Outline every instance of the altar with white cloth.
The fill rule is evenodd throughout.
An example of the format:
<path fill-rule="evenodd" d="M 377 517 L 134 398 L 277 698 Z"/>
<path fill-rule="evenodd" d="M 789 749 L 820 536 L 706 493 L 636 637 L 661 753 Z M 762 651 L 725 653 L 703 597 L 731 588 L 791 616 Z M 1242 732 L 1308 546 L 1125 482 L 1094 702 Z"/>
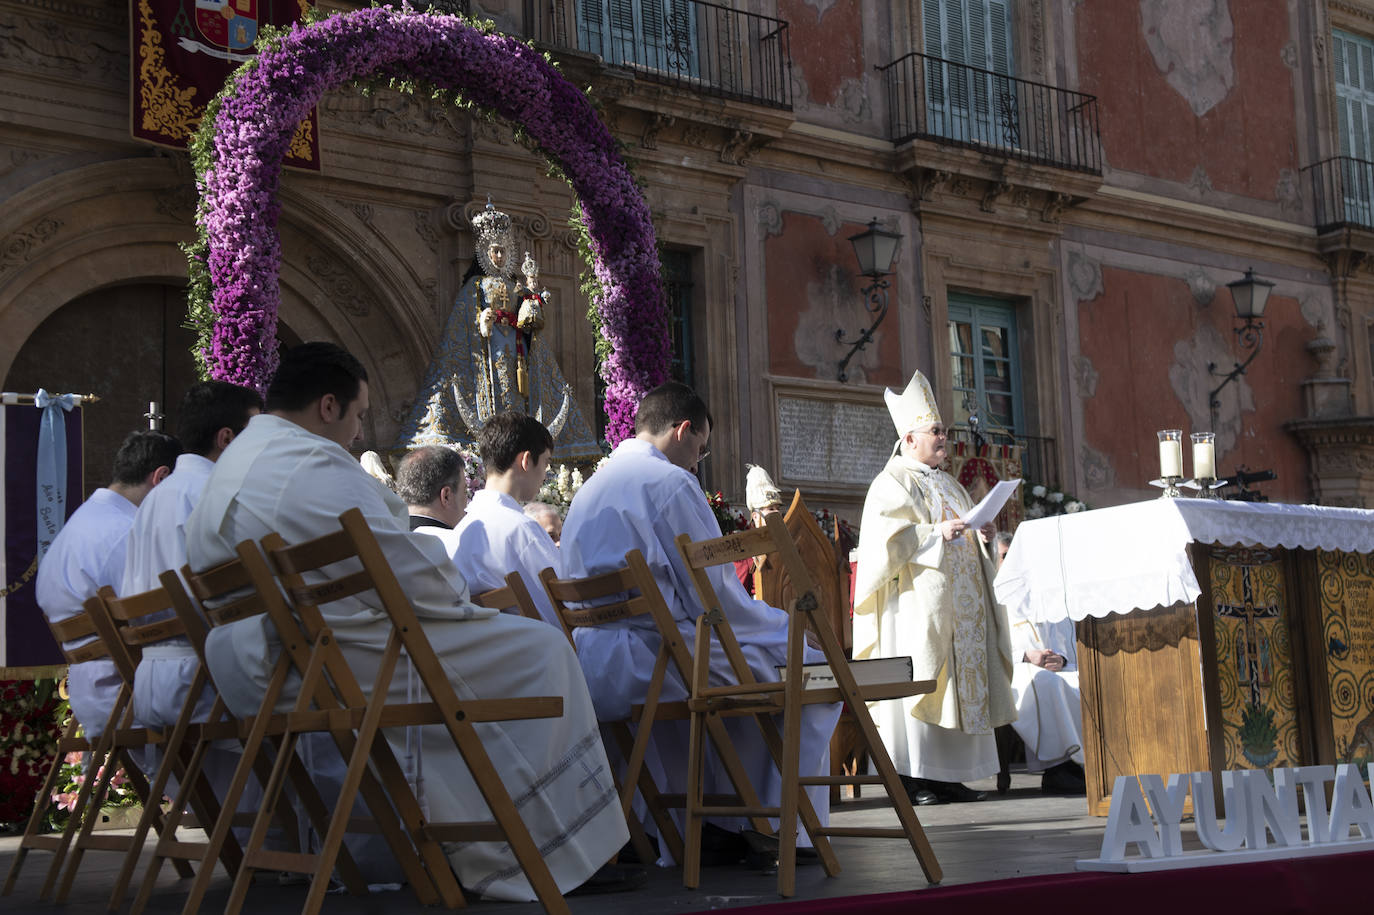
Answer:
<path fill-rule="evenodd" d="M 1116 775 L 1202 771 L 1374 761 L 1374 512 L 1356 509 L 1191 499 L 1158 500 L 1029 521 L 1020 525 L 995 583 L 996 596 L 1013 613 L 1037 622 L 1069 618 L 1077 622 L 1089 811 L 1105 815 Z"/>

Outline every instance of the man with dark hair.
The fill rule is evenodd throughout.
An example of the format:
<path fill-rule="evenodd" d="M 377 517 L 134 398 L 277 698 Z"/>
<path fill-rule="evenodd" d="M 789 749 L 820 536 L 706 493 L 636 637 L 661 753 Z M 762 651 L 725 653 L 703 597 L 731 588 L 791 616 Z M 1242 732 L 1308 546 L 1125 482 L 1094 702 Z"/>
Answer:
<path fill-rule="evenodd" d="M 253 417 L 261 412 L 262 400 L 256 390 L 223 381 L 205 381 L 192 385 L 183 397 L 178 415 L 178 430 L 188 450 L 177 458 L 174 473 L 142 502 L 134 518 L 119 593 L 128 596 L 159 587 L 158 575 L 165 570 L 179 570 L 186 562 L 186 523 L 204 489 L 216 460 Z M 144 647 L 134 686 L 134 710 L 139 723 L 155 727 L 174 726 L 198 665 L 194 651 L 183 637 Z M 227 786 L 237 760 L 237 753 L 213 750 L 206 761 L 206 771 L 215 786 Z M 214 692 L 207 687 L 200 696 L 196 721 L 205 721 L 213 704 Z"/>
<path fill-rule="evenodd" d="M 430 528 L 429 533 L 453 529 L 462 518 L 467 504 L 466 481 L 462 456 L 455 449 L 438 445 L 417 448 L 407 453 L 398 463 L 396 475 L 397 492 L 408 508 L 410 530 Z"/>
<path fill-rule="evenodd" d="M 110 486 L 97 489 L 66 522 L 37 568 L 36 599 L 49 620 L 56 622 L 81 613 L 85 602 L 104 586 L 121 587 L 129 531 L 139 504 L 168 477 L 182 450 L 177 439 L 158 431 L 136 431 L 127 436 L 114 458 Z M 74 665 L 69 671 L 68 684 L 71 708 L 89 737 L 98 737 L 103 731 L 121 681 L 109 658 Z"/>
<path fill-rule="evenodd" d="M 561 630 L 561 625 L 540 583 L 539 574 L 545 568 L 558 568 L 557 552 L 550 537 L 540 525 L 521 510 L 521 503 L 534 499 L 544 481 L 553 447 L 552 435 L 536 418 L 507 410 L 491 417 L 477 435 L 480 456 L 486 466 L 486 486 L 474 494 L 465 517 L 452 533 L 442 532 L 438 535 L 471 588 L 477 593 L 504 586 L 507 573 L 519 572 L 544 619 Z M 507 610 L 518 614 L 519 607 Z"/>
<path fill-rule="evenodd" d="M 696 620 L 704 611 L 673 541 L 682 532 L 695 541 L 717 537 L 722 533 L 693 470 L 707 454 L 713 422 L 704 402 L 687 386 L 670 382 L 649 392 L 641 402 L 635 420 L 636 436 L 622 442 L 573 498 L 559 547 L 563 577 L 584 577 L 620 568 L 629 549 L 641 550 L 687 644 L 693 640 Z M 625 627 L 592 627 L 575 630 L 577 647 L 597 711 L 604 721 L 626 717 L 633 703 L 643 702 L 661 641 L 652 621 L 641 616 Z M 750 598 L 729 566 L 711 567 L 709 576 L 756 678 L 767 681 L 778 680 L 777 665 L 785 664 L 788 618 L 782 611 Z M 767 805 L 778 803 L 779 783 L 772 759 L 755 725 L 736 721 L 729 725 L 754 785 Z M 827 774 L 829 741 L 840 712 L 837 706 L 808 706 L 803 712 L 801 775 Z M 685 786 L 686 739 L 684 730 L 655 726 L 653 738 L 664 791 L 683 791 Z M 741 839 L 708 832 L 714 858 L 743 858 L 749 849 Z M 736 680 L 722 652 L 712 652 L 712 682 Z M 808 789 L 809 797 L 824 822 L 828 817 L 828 790 Z M 667 701 L 684 698 L 683 684 L 672 682 L 662 698 Z M 718 786 L 729 786 L 722 770 L 713 773 Z M 808 650 L 809 660 L 819 659 L 819 652 Z"/>
<path fill-rule="evenodd" d="M 405 502 L 363 470 L 345 448 L 358 437 L 369 391 L 362 371 L 330 373 L 337 380 L 327 384 L 301 366 L 340 365 L 357 361 L 331 344 L 309 344 L 287 352 L 269 390 L 268 412 L 253 418 L 216 463 L 205 491 L 187 526 L 187 548 L 191 567 L 203 570 L 234 557 L 236 543 L 276 532 L 293 544 L 339 530 L 338 514 L 354 506 L 363 512 L 460 698 L 553 695 L 564 697 L 563 717 L 477 724 L 478 731 L 560 889 L 566 892 L 586 882 L 604 890 L 628 888 L 624 872 L 602 867 L 629 838 L 580 668 L 563 633 L 536 622 L 477 607 L 470 601 L 468 586 L 435 537 L 409 529 Z M 263 616 L 212 629 L 206 655 L 226 703 L 237 714 L 256 712 L 280 647 Z M 441 774 L 423 781 L 422 795 L 434 821 L 485 820 L 487 809 L 448 733 L 441 727 L 424 727 L 419 740 L 425 771 Z M 322 605 L 323 617 L 365 689 L 373 682 L 392 626 L 373 591 Z M 449 858 L 466 890 L 494 898 L 532 902 L 533 892 L 505 843 L 479 842 L 454 845 Z M 404 676 L 392 680 L 390 698 L 407 702 Z"/>

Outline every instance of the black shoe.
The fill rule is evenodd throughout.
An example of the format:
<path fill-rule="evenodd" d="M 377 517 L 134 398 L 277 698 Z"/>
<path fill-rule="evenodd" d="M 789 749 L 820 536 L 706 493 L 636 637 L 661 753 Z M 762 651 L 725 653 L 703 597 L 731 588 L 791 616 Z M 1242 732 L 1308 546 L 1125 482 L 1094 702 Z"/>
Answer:
<path fill-rule="evenodd" d="M 920 789 L 910 793 L 909 798 L 912 804 L 916 806 L 931 806 L 947 803 L 935 794 L 935 793 L 925 789 Z"/>
<path fill-rule="evenodd" d="M 615 864 L 607 863 L 576 888 L 567 893 L 567 896 L 595 895 L 633 891 L 644 886 L 648 880 L 644 868 L 634 865 Z"/>
<path fill-rule="evenodd" d="M 1042 776 L 1041 791 L 1048 794 L 1071 795 L 1086 795 L 1086 781 L 1082 768 L 1070 760 L 1055 766 L 1045 771 Z"/>
<path fill-rule="evenodd" d="M 928 779 L 921 779 L 921 787 L 931 792 L 943 803 L 956 803 L 984 801 L 987 797 L 987 793 L 973 790 L 958 782 L 947 782 Z"/>
<path fill-rule="evenodd" d="M 654 856 L 654 860 L 649 862 L 641 861 L 632 841 L 625 844 L 617 855 L 616 862 L 622 864 L 649 864 L 656 863 L 659 853 L 659 846 L 655 836 L 646 836 L 647 841 Z"/>
<path fill-rule="evenodd" d="M 767 873 L 776 873 L 779 860 L 779 839 L 775 836 L 767 835 L 754 830 L 743 830 L 739 835 L 748 848 L 743 860 L 746 866 Z"/>
<path fill-rule="evenodd" d="M 708 822 L 703 825 L 701 845 L 701 865 L 705 867 L 734 865 L 744 860 L 750 849 L 744 837 L 739 833 L 729 831 Z"/>

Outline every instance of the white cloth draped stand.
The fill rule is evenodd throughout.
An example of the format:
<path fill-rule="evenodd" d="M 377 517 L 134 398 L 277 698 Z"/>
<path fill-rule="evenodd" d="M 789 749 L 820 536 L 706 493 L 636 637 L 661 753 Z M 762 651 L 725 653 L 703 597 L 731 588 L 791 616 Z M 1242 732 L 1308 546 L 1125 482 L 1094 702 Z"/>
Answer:
<path fill-rule="evenodd" d="M 1022 522 L 994 583 L 996 595 L 1012 615 L 1038 622 L 1096 617 L 1195 601 L 1201 592 L 1186 549 L 1191 543 L 1317 549 L 1355 553 L 1374 553 L 1374 511 L 1320 506 L 1193 499 L 1159 499 L 1151 501 Z"/>

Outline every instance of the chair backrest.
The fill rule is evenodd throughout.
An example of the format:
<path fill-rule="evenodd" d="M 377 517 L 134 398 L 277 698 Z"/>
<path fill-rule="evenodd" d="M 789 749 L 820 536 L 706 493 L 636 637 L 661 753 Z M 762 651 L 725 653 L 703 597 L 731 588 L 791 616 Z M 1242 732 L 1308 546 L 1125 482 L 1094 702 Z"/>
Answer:
<path fill-rule="evenodd" d="M 726 617 L 718 594 L 707 573 L 709 568 L 751 557 L 776 554 L 787 573 L 795 596 L 783 609 L 790 614 L 793 609 L 808 611 L 814 627 L 824 625 L 833 634 L 822 610 L 815 582 L 801 557 L 781 515 L 774 513 L 766 517 L 764 526 L 715 538 L 694 542 L 684 533 L 674 540 L 705 609 L 704 619 L 714 631 L 723 648 L 740 683 L 750 682 L 754 679 Z"/>
<path fill-rule="evenodd" d="M 503 611 L 514 608 L 528 619 L 543 621 L 519 572 L 512 571 L 505 576 L 505 585 L 471 596 L 472 602 L 481 607 Z"/>
<path fill-rule="evenodd" d="M 104 654 L 113 664 L 124 683 L 131 686 L 141 654 L 139 650 L 124 643 L 118 634 L 119 625 L 115 622 L 110 610 L 110 603 L 118 600 L 112 588 L 107 585 L 101 587 L 95 596 L 88 599 L 83 605 L 98 638 L 102 644 Z"/>
<path fill-rule="evenodd" d="M 832 629 L 840 638 L 847 652 L 852 644 L 847 579 L 843 572 L 848 568 L 847 560 L 842 568 L 835 543 L 825 535 L 816 519 L 804 502 L 800 490 L 796 490 L 791 504 L 784 515 L 784 522 L 801 558 L 812 575 L 814 583 Z M 756 596 L 772 607 L 786 607 L 796 595 L 780 554 L 765 557 L 756 572 Z"/>
<path fill-rule="evenodd" d="M 71 648 L 61 647 L 66 664 L 71 665 L 109 657 L 109 652 L 104 641 L 99 634 L 87 606 L 79 613 L 57 622 L 49 621 L 49 628 L 58 644 L 63 647 L 68 642 L 95 636 L 93 640 Z M 99 599 L 93 596 L 87 603 Z"/>

